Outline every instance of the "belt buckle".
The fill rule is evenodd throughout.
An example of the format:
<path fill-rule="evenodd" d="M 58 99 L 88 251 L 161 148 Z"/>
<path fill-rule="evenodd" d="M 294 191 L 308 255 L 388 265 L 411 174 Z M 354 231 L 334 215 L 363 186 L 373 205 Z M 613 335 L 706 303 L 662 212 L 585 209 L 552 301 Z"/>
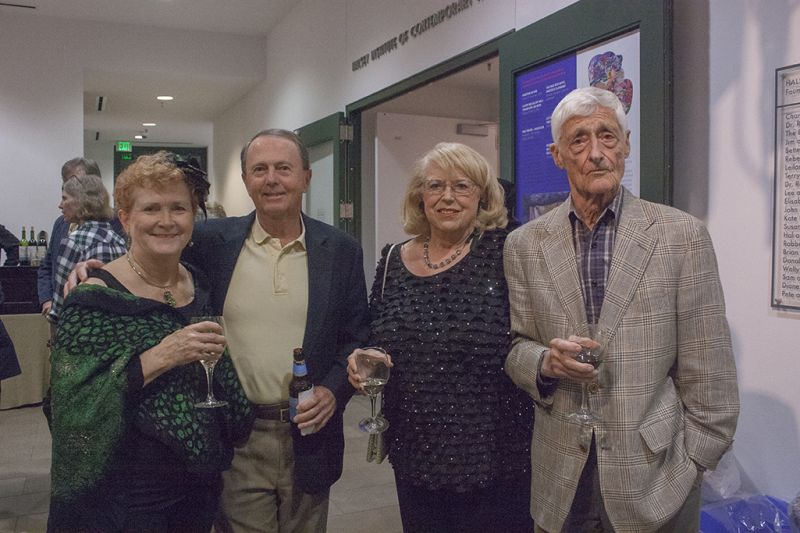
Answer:
<path fill-rule="evenodd" d="M 286 423 L 290 422 L 289 410 L 288 406 L 287 408 L 281 408 L 279 411 L 279 418 L 280 422 L 282 422 Z"/>

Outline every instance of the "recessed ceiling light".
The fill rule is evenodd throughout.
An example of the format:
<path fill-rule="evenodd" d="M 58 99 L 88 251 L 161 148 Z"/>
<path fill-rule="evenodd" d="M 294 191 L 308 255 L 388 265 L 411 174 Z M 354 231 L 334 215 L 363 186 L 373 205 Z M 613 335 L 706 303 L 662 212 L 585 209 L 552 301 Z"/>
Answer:
<path fill-rule="evenodd" d="M 172 96 L 165 95 L 161 96 L 156 96 L 157 100 L 164 101 L 170 101 L 174 99 L 174 97 Z"/>
<path fill-rule="evenodd" d="M 135 135 L 134 138 L 138 140 L 142 140 L 144 138 L 143 135 Z"/>
<path fill-rule="evenodd" d="M 141 126 L 148 127 L 155 127 L 157 124 L 153 122 L 146 122 L 141 124 L 143 125 Z"/>

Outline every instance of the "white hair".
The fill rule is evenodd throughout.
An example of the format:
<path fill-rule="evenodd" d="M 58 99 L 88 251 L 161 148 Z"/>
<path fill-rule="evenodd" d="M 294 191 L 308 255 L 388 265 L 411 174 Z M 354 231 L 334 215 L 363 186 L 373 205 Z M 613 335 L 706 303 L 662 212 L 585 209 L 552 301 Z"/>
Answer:
<path fill-rule="evenodd" d="M 586 117 L 592 114 L 600 107 L 608 108 L 614 112 L 618 122 L 624 133 L 628 131 L 626 114 L 618 97 L 613 92 L 595 87 L 584 87 L 573 90 L 564 97 L 555 108 L 551 117 L 551 131 L 554 144 L 559 141 L 563 124 L 570 118 L 574 116 Z"/>

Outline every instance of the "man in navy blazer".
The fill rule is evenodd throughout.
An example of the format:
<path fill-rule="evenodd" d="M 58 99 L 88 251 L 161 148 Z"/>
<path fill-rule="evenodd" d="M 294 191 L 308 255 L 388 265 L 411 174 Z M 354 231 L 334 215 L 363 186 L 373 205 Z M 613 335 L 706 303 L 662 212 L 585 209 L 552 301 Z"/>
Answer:
<path fill-rule="evenodd" d="M 242 177 L 256 209 L 247 216 L 208 220 L 195 226 L 192 245 L 186 250 L 186 259 L 202 269 L 211 279 L 213 313 L 224 315 L 230 352 L 249 398 L 256 405 L 257 421 L 248 443 L 238 449 L 231 469 L 224 474 L 225 485 L 221 505 L 224 516 L 217 528 L 224 531 L 326 531 L 329 487 L 341 476 L 344 447 L 342 413 L 352 391 L 346 376 L 346 356 L 355 348 L 364 345 L 368 338 L 368 309 L 361 247 L 346 233 L 301 214 L 302 194 L 307 191 L 311 175 L 306 147 L 294 133 L 284 130 L 265 130 L 255 135 L 242 151 Z M 301 403 L 292 424 L 288 418 L 286 401 L 291 374 L 293 346 L 302 346 L 315 397 Z M 313 431 L 303 437 L 299 430 Z"/>

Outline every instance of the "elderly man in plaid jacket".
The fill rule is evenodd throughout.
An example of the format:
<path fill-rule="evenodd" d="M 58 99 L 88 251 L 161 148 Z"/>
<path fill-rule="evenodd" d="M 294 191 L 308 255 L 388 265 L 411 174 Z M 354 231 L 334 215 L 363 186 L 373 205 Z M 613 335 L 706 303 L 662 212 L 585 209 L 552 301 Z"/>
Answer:
<path fill-rule="evenodd" d="M 571 192 L 564 204 L 513 232 L 505 244 L 505 268 L 510 295 L 513 344 L 505 369 L 517 385 L 529 392 L 537 404 L 532 447 L 532 512 L 538 531 L 697 532 L 702 471 L 714 467 L 732 442 L 739 411 L 736 372 L 715 255 L 708 232 L 698 220 L 678 210 L 638 199 L 620 185 L 630 147 L 625 114 L 616 95 L 598 88 L 583 88 L 566 95 L 550 119 L 554 142 L 549 149 L 557 166 L 566 170 Z M 588 331 L 601 331 L 602 361 L 598 369 L 574 359 L 582 348 L 598 349 Z M 582 385 L 587 384 L 587 406 L 594 417 L 575 417 L 581 405 Z"/>

